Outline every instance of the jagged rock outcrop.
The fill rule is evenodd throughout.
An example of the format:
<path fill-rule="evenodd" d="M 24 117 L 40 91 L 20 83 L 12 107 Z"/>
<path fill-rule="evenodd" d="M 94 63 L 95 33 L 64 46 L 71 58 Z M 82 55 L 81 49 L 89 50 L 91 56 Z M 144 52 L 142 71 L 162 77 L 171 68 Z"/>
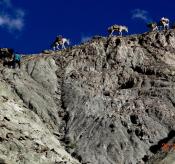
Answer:
<path fill-rule="evenodd" d="M 175 137 L 175 128 L 174 124 L 175 112 L 175 92 L 174 88 L 175 76 L 175 30 L 147 33 L 140 35 L 134 35 L 126 37 L 96 37 L 91 41 L 79 46 L 69 48 L 63 51 L 43 53 L 35 56 L 27 56 L 23 58 L 23 62 L 21 70 L 1 67 L 0 79 L 0 110 L 0 152 L 0 158 L 8 163 L 60 163 L 64 161 L 68 163 L 101 164 L 132 164 L 147 163 L 166 162 L 165 153 L 162 149 L 162 144 L 172 142 Z M 173 163 L 175 159 L 171 158 L 173 150 L 168 152 L 167 159 L 170 159 L 167 164 Z"/>

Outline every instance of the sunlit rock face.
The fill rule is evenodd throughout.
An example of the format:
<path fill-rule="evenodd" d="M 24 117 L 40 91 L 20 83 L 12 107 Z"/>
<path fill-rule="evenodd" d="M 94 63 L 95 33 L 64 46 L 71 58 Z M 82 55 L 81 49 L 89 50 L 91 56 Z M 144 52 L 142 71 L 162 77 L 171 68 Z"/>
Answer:
<path fill-rule="evenodd" d="M 153 32 L 140 35 L 133 35 L 125 37 L 95 37 L 90 41 L 79 46 L 75 46 L 58 52 L 49 51 L 36 55 L 22 57 L 22 69 L 12 69 L 0 66 L 0 159 L 5 163 L 43 163 L 50 164 L 54 163 L 91 164 L 124 164 L 157 163 L 166 162 L 169 164 L 175 162 L 173 155 L 174 151 L 172 146 L 166 153 L 162 146 L 164 144 L 173 145 L 175 137 L 175 91 L 174 87 L 175 75 L 175 30 Z"/>

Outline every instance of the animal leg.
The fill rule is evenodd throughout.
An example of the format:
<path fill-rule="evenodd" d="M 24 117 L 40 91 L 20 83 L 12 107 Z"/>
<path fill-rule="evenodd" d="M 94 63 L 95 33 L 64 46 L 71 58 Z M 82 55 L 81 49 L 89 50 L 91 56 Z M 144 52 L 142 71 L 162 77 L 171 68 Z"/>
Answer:
<path fill-rule="evenodd" d="M 152 31 L 158 31 L 158 27 L 156 27 L 158 26 L 154 27 Z"/>
<path fill-rule="evenodd" d="M 166 30 L 166 27 L 167 25 L 164 21 L 163 26 L 163 30 Z"/>
<path fill-rule="evenodd" d="M 155 28 L 156 32 L 157 31 L 159 30 L 157 25 Z"/>
<path fill-rule="evenodd" d="M 165 27 L 168 31 L 169 28 L 169 24 L 166 24 Z"/>
<path fill-rule="evenodd" d="M 160 30 L 163 30 L 164 28 L 163 24 L 161 27 L 160 25 Z"/>
<path fill-rule="evenodd" d="M 59 46 L 60 45 L 56 46 L 56 50 L 59 50 Z"/>
<path fill-rule="evenodd" d="M 113 36 L 114 30 L 112 30 L 109 36 Z"/>
<path fill-rule="evenodd" d="M 60 44 L 56 43 L 56 49 L 59 50 L 59 45 Z"/>
<path fill-rule="evenodd" d="M 65 49 L 65 45 L 63 43 L 62 45 L 62 49 Z"/>

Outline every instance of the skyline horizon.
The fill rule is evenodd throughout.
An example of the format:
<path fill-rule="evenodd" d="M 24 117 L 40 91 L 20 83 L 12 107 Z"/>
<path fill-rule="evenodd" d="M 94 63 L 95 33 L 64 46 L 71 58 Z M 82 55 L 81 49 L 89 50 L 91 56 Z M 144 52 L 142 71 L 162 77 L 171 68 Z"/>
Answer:
<path fill-rule="evenodd" d="M 96 35 L 103 36 L 108 36 L 107 29 L 110 26 L 114 24 L 123 25 L 127 26 L 129 31 L 127 35 L 141 34 L 148 31 L 146 24 L 151 21 L 159 21 L 161 17 L 169 17 L 171 24 L 175 22 L 175 17 L 171 11 L 174 11 L 175 2 L 169 0 L 169 3 L 163 3 L 156 0 L 153 2 L 150 0 L 143 2 L 136 0 L 132 2 L 123 1 L 119 3 L 114 0 L 108 0 L 108 2 L 97 0 L 96 1 L 90 0 L 82 2 L 81 0 L 67 0 L 58 2 L 57 0 L 47 1 L 49 0 L 42 1 L 40 0 L 36 2 L 17 0 L 2 0 L 0 3 L 2 9 L 0 12 L 0 34 L 2 39 L 0 43 L 0 47 L 9 47 L 22 54 L 29 54 L 38 53 L 44 50 L 49 49 L 51 44 L 57 35 L 61 35 L 66 38 L 70 39 L 71 46 L 80 44 L 86 41 Z"/>

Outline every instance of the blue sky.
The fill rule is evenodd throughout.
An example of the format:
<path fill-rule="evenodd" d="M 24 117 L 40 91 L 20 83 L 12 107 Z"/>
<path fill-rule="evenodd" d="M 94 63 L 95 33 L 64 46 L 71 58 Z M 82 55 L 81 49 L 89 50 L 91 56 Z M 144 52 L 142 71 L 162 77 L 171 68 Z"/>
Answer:
<path fill-rule="evenodd" d="M 141 33 L 147 31 L 145 23 L 152 20 L 157 21 L 164 16 L 170 18 L 170 22 L 175 22 L 175 15 L 173 15 L 175 8 L 175 0 L 169 0 L 165 1 L 157 0 L 112 0 L 0 0 L 0 37 L 1 35 L 0 47 L 11 47 L 20 53 L 37 53 L 42 51 L 42 50 L 50 48 L 50 45 L 55 38 L 55 36 L 60 34 L 70 39 L 72 45 L 78 44 L 95 35 L 107 36 L 107 28 L 113 24 L 119 24 L 128 26 L 129 34 Z"/>

